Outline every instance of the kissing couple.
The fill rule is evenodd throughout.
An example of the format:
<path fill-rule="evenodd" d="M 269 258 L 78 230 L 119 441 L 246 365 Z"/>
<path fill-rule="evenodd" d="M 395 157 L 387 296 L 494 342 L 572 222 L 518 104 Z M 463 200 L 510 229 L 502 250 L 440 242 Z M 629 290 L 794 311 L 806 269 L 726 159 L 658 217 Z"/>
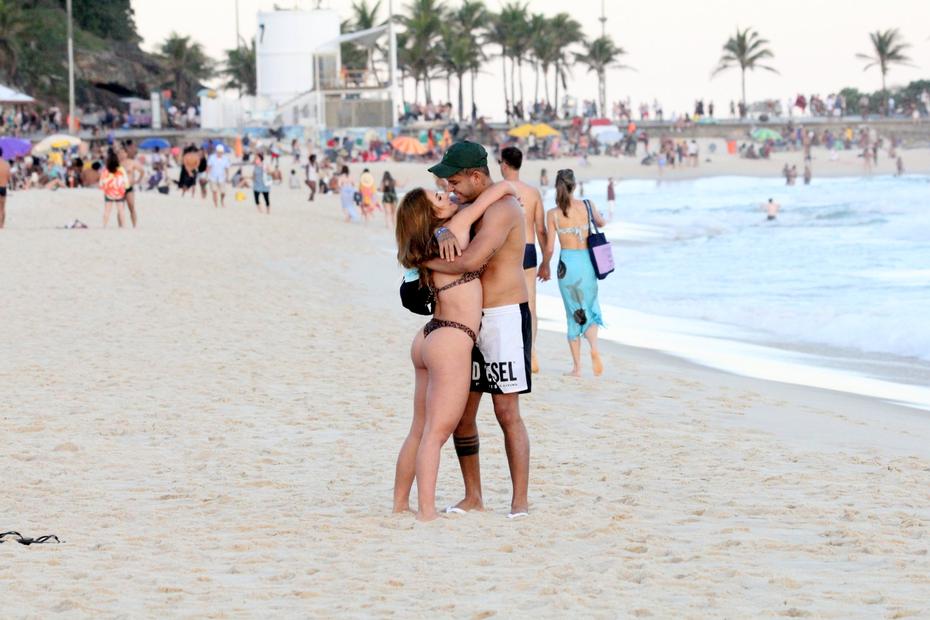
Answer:
<path fill-rule="evenodd" d="M 466 141 L 454 144 L 429 171 L 448 182 L 449 193 L 418 188 L 406 193 L 397 211 L 396 235 L 399 263 L 409 270 L 400 291 L 405 308 L 433 317 L 416 333 L 410 351 L 415 373 L 413 421 L 397 458 L 394 491 L 394 512 L 409 511 L 409 495 L 415 478 L 418 498 L 417 520 L 428 521 L 438 518 L 435 497 L 441 449 L 451 434 L 464 480 L 465 498 L 444 510 L 453 514 L 484 509 L 479 462 L 479 439 L 476 418 L 482 394 L 491 393 L 496 418 L 502 429 L 513 489 L 509 519 L 528 516 L 529 440 L 519 409 L 519 394 L 531 392 L 531 319 L 523 267 L 526 234 L 523 212 L 510 182 L 492 183 L 486 150 L 479 144 Z"/>

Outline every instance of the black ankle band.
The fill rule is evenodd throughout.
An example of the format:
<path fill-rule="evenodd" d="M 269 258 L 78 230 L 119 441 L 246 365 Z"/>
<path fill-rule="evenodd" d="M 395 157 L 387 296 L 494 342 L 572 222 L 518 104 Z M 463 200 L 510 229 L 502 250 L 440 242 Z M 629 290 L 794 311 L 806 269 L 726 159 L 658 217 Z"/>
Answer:
<path fill-rule="evenodd" d="M 458 457 L 477 455 L 479 451 L 479 438 L 477 434 L 469 437 L 461 437 L 453 436 L 453 440 L 456 452 Z"/>

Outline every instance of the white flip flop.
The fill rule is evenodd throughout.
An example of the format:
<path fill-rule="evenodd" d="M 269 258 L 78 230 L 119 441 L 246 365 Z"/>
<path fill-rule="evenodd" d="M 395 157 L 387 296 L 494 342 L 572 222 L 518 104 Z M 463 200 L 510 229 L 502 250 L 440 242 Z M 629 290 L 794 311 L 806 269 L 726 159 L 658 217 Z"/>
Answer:
<path fill-rule="evenodd" d="M 459 514 L 463 515 L 468 512 L 456 506 L 447 506 L 444 511 L 445 514 Z"/>
<path fill-rule="evenodd" d="M 509 513 L 507 517 L 508 519 L 512 520 L 524 518 L 529 516 L 529 512 L 519 512 L 515 513 Z"/>

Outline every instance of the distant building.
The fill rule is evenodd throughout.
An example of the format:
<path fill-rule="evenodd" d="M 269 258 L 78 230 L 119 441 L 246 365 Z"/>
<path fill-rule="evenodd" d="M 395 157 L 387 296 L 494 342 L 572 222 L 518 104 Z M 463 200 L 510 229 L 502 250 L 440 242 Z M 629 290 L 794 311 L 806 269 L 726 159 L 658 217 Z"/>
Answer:
<path fill-rule="evenodd" d="M 396 45 L 391 27 L 386 25 L 359 32 L 340 34 L 340 15 L 334 10 L 318 9 L 313 11 L 285 10 L 258 13 L 256 40 L 256 97 L 201 99 L 202 126 L 206 128 L 226 128 L 248 126 L 301 126 L 313 133 L 353 127 L 394 127 L 400 101 L 399 76 L 396 66 Z M 387 75 L 377 76 L 369 71 L 347 71 L 341 65 L 341 43 L 351 42 L 364 47 L 373 46 L 381 38 L 388 38 L 390 65 Z"/>

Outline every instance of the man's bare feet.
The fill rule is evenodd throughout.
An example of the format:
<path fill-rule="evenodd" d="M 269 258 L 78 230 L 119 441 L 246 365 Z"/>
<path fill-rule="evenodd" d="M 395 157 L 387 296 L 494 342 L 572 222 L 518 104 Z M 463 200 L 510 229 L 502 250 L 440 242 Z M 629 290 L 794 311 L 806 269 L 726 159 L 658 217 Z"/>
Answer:
<path fill-rule="evenodd" d="M 600 355 L 596 352 L 592 352 L 591 356 L 592 360 L 593 372 L 595 376 L 599 376 L 603 373 L 604 367 Z"/>
<path fill-rule="evenodd" d="M 563 376 L 581 377 L 581 374 L 580 369 L 575 368 L 570 371 L 563 373 Z"/>
<path fill-rule="evenodd" d="M 454 508 L 463 511 L 484 511 L 484 508 L 482 498 L 469 498 L 467 497 L 454 505 Z"/>

